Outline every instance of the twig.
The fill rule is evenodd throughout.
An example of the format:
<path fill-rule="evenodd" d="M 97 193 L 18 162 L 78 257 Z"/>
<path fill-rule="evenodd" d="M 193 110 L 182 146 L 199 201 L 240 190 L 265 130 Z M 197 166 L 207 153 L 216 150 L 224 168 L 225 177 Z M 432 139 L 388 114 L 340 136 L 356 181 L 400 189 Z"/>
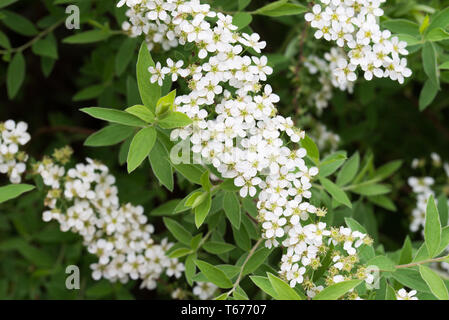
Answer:
<path fill-rule="evenodd" d="M 75 133 L 85 135 L 89 135 L 97 131 L 91 129 L 80 127 L 68 126 L 60 125 L 62 126 L 44 127 L 43 127 L 36 131 L 36 133 L 32 136 L 35 138 L 43 134 L 49 133 L 60 132 L 64 132 Z"/>
<path fill-rule="evenodd" d="M 229 296 L 230 295 L 234 292 L 242 279 L 244 269 L 247 263 L 256 250 L 263 240 L 261 237 L 252 248 L 248 254 L 248 255 L 242 265 L 241 268 L 240 272 L 237 279 L 232 288 L 228 293 L 227 295 Z"/>
<path fill-rule="evenodd" d="M 444 257 L 429 259 L 411 263 L 407 264 L 399 265 L 395 266 L 395 268 L 399 269 L 401 268 L 405 268 L 417 266 L 423 264 L 435 262 L 440 262 L 445 260 L 449 258 L 449 256 L 444 256 Z"/>
<path fill-rule="evenodd" d="M 13 53 L 17 52 L 21 52 L 25 50 L 31 46 L 36 42 L 45 36 L 50 33 L 58 27 L 64 22 L 64 18 L 52 25 L 48 28 L 44 30 L 35 37 L 23 45 L 16 48 L 12 48 L 4 50 L 0 50 L 0 54 Z"/>

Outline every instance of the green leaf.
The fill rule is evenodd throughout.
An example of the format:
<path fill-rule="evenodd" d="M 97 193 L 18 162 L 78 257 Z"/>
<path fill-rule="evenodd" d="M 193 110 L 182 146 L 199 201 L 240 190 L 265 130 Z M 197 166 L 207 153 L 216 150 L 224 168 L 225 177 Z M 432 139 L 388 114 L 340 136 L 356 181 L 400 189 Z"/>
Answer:
<path fill-rule="evenodd" d="M 178 205 L 183 201 L 179 199 L 172 199 L 162 204 L 158 207 L 152 210 L 150 213 L 151 216 L 155 216 L 174 215 L 183 211 L 181 211 L 177 210 Z"/>
<path fill-rule="evenodd" d="M 193 183 L 200 185 L 201 185 L 201 177 L 204 171 L 204 169 L 198 166 L 190 164 L 185 164 L 181 163 L 179 164 L 175 164 L 171 163 L 176 170 L 178 172 L 188 180 Z"/>
<path fill-rule="evenodd" d="M 0 8 L 3 8 L 12 4 L 18 1 L 19 0 L 2 0 L 0 4 Z"/>
<path fill-rule="evenodd" d="M 200 179 L 201 180 L 201 184 L 204 190 L 206 191 L 210 191 L 212 187 L 212 185 L 209 178 L 210 174 L 208 170 L 205 170 Z"/>
<path fill-rule="evenodd" d="M 397 281 L 403 285 L 416 290 L 420 292 L 430 292 L 430 290 L 418 271 L 413 269 L 407 268 L 401 268 L 390 274 Z"/>
<path fill-rule="evenodd" d="M 199 191 L 194 191 L 196 192 L 192 192 L 188 197 L 185 202 L 185 206 L 189 207 L 194 208 L 199 205 L 202 201 L 204 201 L 207 195 L 207 192 Z"/>
<path fill-rule="evenodd" d="M 202 240 L 203 240 L 202 235 L 204 234 L 200 233 L 198 234 L 192 238 L 191 243 L 190 241 L 190 246 L 193 251 L 197 251 L 200 245 Z"/>
<path fill-rule="evenodd" d="M 185 271 L 184 273 L 187 281 L 190 286 L 194 285 L 193 284 L 193 276 L 195 275 L 196 269 L 195 261 L 197 257 L 198 256 L 194 253 L 188 256 L 185 261 Z"/>
<path fill-rule="evenodd" d="M 434 44 L 430 42 L 426 42 L 423 47 L 422 54 L 422 61 L 424 69 L 425 72 L 434 86 L 439 89 L 440 87 L 437 68 L 437 56 Z"/>
<path fill-rule="evenodd" d="M 371 202 L 390 211 L 396 211 L 397 209 L 395 205 L 391 199 L 385 196 L 381 195 L 376 195 L 378 196 L 369 196 L 368 199 Z"/>
<path fill-rule="evenodd" d="M 435 272 L 429 268 L 423 265 L 419 265 L 419 271 L 422 277 L 429 287 L 432 293 L 440 300 L 449 300 L 449 296 L 448 291 L 443 281 L 439 275 Z"/>
<path fill-rule="evenodd" d="M 334 199 L 338 202 L 343 204 L 352 209 L 352 205 L 349 199 L 344 191 L 339 187 L 335 184 L 329 180 L 325 178 L 320 178 L 319 180 L 325 189 L 332 197 Z"/>
<path fill-rule="evenodd" d="M 441 238 L 441 225 L 438 211 L 432 194 L 429 198 L 427 203 L 426 214 L 424 233 L 425 241 L 428 252 L 430 257 L 434 257 L 437 253 L 440 244 Z"/>
<path fill-rule="evenodd" d="M 157 135 L 156 129 L 153 127 L 148 127 L 140 130 L 134 137 L 131 143 L 127 159 L 127 169 L 129 173 L 135 170 L 143 161 L 149 154 L 153 147 L 155 143 Z"/>
<path fill-rule="evenodd" d="M 407 264 L 411 262 L 412 262 L 413 257 L 412 254 L 412 244 L 410 239 L 408 235 L 406 239 L 404 242 L 404 244 L 400 252 L 400 256 L 398 264 Z"/>
<path fill-rule="evenodd" d="M 387 185 L 383 184 L 366 184 L 368 185 L 363 185 L 355 186 L 350 190 L 353 192 L 361 195 L 368 196 L 372 196 L 385 194 L 390 192 L 391 191 L 391 187 Z"/>
<path fill-rule="evenodd" d="M 332 174 L 344 163 L 347 158 L 346 156 L 346 152 L 339 151 L 327 157 L 321 161 L 319 169 L 319 176 L 322 177 L 326 177 Z"/>
<path fill-rule="evenodd" d="M 188 231 L 180 224 L 176 221 L 172 219 L 163 217 L 163 221 L 164 223 L 167 228 L 173 236 L 176 239 L 180 242 L 190 246 L 190 243 L 192 239 L 192 236 L 189 231 Z"/>
<path fill-rule="evenodd" d="M 133 115 L 130 114 L 124 111 L 114 109 L 96 107 L 84 108 L 79 110 L 86 113 L 95 118 L 111 122 L 129 126 L 146 126 L 147 124 L 142 120 Z"/>
<path fill-rule="evenodd" d="M 415 45 L 420 44 L 421 40 L 414 36 L 406 34 L 400 34 L 396 35 L 400 41 L 406 41 L 408 46 L 412 46 Z"/>
<path fill-rule="evenodd" d="M 139 118 L 147 123 L 151 123 L 155 120 L 155 115 L 146 107 L 142 105 L 135 105 L 126 109 L 125 110 L 125 111 Z"/>
<path fill-rule="evenodd" d="M 168 254 L 168 257 L 171 258 L 179 258 L 190 254 L 191 252 L 192 254 L 192 249 L 188 248 L 178 248 Z"/>
<path fill-rule="evenodd" d="M 159 116 L 164 117 L 164 115 L 166 115 L 168 111 L 173 111 L 175 98 L 176 98 L 176 90 L 173 90 L 164 96 L 159 99 L 156 105 L 156 114 L 159 118 Z"/>
<path fill-rule="evenodd" d="M 449 39 L 449 33 L 444 30 L 445 29 L 440 28 L 436 28 L 428 32 L 427 37 L 426 35 L 427 40 L 431 41 L 436 42 Z"/>
<path fill-rule="evenodd" d="M 62 40 L 63 43 L 74 44 L 85 44 L 97 42 L 105 40 L 110 37 L 110 33 L 107 32 L 103 30 L 89 30 L 91 31 L 87 31 L 83 32 L 67 37 Z"/>
<path fill-rule="evenodd" d="M 96 299 L 104 297 L 110 295 L 114 292 L 114 288 L 111 282 L 110 282 L 106 280 L 102 280 L 102 281 L 96 283 L 89 287 L 86 291 L 86 297 Z"/>
<path fill-rule="evenodd" d="M 355 177 L 359 168 L 360 162 L 360 157 L 358 152 L 357 152 L 350 158 L 349 158 L 338 173 L 336 182 L 338 186 L 343 186 L 351 182 Z"/>
<path fill-rule="evenodd" d="M 17 94 L 19 90 L 22 85 L 25 78 L 26 63 L 22 53 L 18 52 L 19 53 L 15 54 L 8 66 L 7 71 L 7 77 L 6 81 L 7 87 L 7 91 L 9 99 L 13 99 Z"/>
<path fill-rule="evenodd" d="M 137 42 L 135 38 L 131 38 L 127 37 L 122 43 L 120 47 L 115 58 L 115 70 L 117 75 L 120 76 L 125 70 L 129 64 L 134 54 L 136 47 Z"/>
<path fill-rule="evenodd" d="M 443 63 L 439 66 L 439 69 L 449 70 L 449 61 L 447 61 Z"/>
<path fill-rule="evenodd" d="M 229 278 L 227 277 L 225 273 L 216 267 L 206 262 L 200 260 L 196 260 L 195 263 L 208 280 L 216 285 L 220 288 L 231 288 L 233 285 Z"/>
<path fill-rule="evenodd" d="M 174 185 L 173 173 L 173 169 L 169 161 L 169 155 L 167 150 L 163 144 L 159 141 L 156 141 L 154 146 L 149 154 L 149 159 L 153 172 L 157 178 L 160 183 L 165 186 L 168 190 L 173 191 Z"/>
<path fill-rule="evenodd" d="M 290 3 L 286 0 L 280 0 L 269 4 L 253 12 L 255 14 L 263 15 L 268 16 L 275 17 L 300 14 L 305 12 L 308 10 L 305 6 L 297 4 Z"/>
<path fill-rule="evenodd" d="M 302 147 L 303 147 L 306 149 L 308 157 L 316 164 L 318 165 L 319 163 L 319 151 L 317 146 L 316 145 L 310 137 L 306 136 L 302 139 L 301 143 Z"/>
<path fill-rule="evenodd" d="M 237 12 L 233 17 L 232 24 L 238 27 L 237 31 L 238 31 L 244 28 L 250 24 L 252 20 L 252 16 L 250 13 L 244 12 Z"/>
<path fill-rule="evenodd" d="M 438 198 L 437 203 L 438 201 L 438 210 L 440 217 L 440 221 L 443 227 L 444 227 L 448 224 L 449 220 L 448 222 L 449 216 L 448 218 L 449 212 L 448 200 L 447 197 L 443 194 L 441 194 Z"/>
<path fill-rule="evenodd" d="M 392 260 L 385 256 L 377 256 L 366 262 L 367 267 L 372 266 L 377 266 L 380 270 L 385 271 L 393 272 L 396 270 L 395 265 L 395 264 Z"/>
<path fill-rule="evenodd" d="M 11 45 L 9 39 L 6 35 L 6 34 L 1 31 L 0 32 L 0 46 L 4 47 L 2 48 L 7 48 L 7 49 L 11 48 Z"/>
<path fill-rule="evenodd" d="M 54 59 L 58 59 L 57 43 L 55 38 L 51 32 L 48 36 L 37 41 L 32 45 L 32 50 L 34 54 L 47 57 Z"/>
<path fill-rule="evenodd" d="M 105 89 L 105 87 L 101 84 L 97 84 L 95 85 L 89 86 L 83 89 L 76 93 L 73 97 L 73 101 L 80 101 L 93 99 L 98 97 L 102 94 Z"/>
<path fill-rule="evenodd" d="M 258 287 L 263 291 L 272 297 L 279 300 L 281 300 L 277 298 L 278 295 L 271 284 L 270 280 L 266 277 L 258 276 L 250 276 L 250 278 L 254 283 Z"/>
<path fill-rule="evenodd" d="M 449 24 L 449 7 L 447 7 L 443 10 L 439 11 L 434 15 L 432 16 L 430 25 L 427 29 L 428 33 L 437 28 L 442 28 L 442 29 L 446 28 Z"/>
<path fill-rule="evenodd" d="M 403 34 L 412 35 L 410 36 L 418 37 L 420 36 L 419 29 L 419 25 L 411 21 L 403 19 L 397 19 L 393 20 L 387 20 L 382 23 L 382 27 L 387 29 L 391 31 L 392 33 Z"/>
<path fill-rule="evenodd" d="M 277 300 L 303 300 L 299 294 L 292 288 L 289 285 L 279 278 L 270 273 L 267 273 L 268 279 L 277 295 Z"/>
<path fill-rule="evenodd" d="M 344 219 L 346 224 L 351 230 L 356 231 L 358 231 L 367 234 L 367 231 L 365 227 L 364 227 L 357 221 L 353 218 L 349 217 L 345 217 Z"/>
<path fill-rule="evenodd" d="M 175 128 L 184 127 L 192 123 L 192 121 L 186 114 L 179 112 L 171 112 L 170 114 L 158 122 L 159 126 L 165 129 L 171 129 Z"/>
<path fill-rule="evenodd" d="M 430 16 L 426 15 L 420 26 L 419 30 L 420 34 L 422 34 L 425 32 L 429 25 L 429 17 Z"/>
<path fill-rule="evenodd" d="M 386 286 L 385 300 L 397 300 L 396 297 L 396 293 L 394 289 L 394 288 L 389 285 Z"/>
<path fill-rule="evenodd" d="M 28 192 L 34 189 L 36 187 L 35 186 L 27 184 L 11 184 L 6 186 L 0 187 L 0 203 L 13 199 L 19 196 L 24 193 Z"/>
<path fill-rule="evenodd" d="M 0 21 L 9 28 L 19 34 L 25 36 L 35 36 L 38 32 L 38 31 L 32 22 L 23 16 L 11 11 L 3 10 L 2 11 L 4 18 Z"/>
<path fill-rule="evenodd" d="M 223 207 L 226 215 L 231 223 L 237 230 L 240 228 L 241 218 L 241 212 L 240 203 L 235 193 L 231 192 L 225 192 L 223 199 Z"/>
<path fill-rule="evenodd" d="M 211 193 L 207 192 L 205 200 L 200 203 L 196 208 L 195 206 L 195 224 L 198 229 L 201 225 L 202 225 L 206 218 L 209 212 L 210 212 L 212 198 L 211 200 Z"/>
<path fill-rule="evenodd" d="M 238 247 L 245 251 L 249 251 L 251 248 L 251 241 L 249 237 L 248 233 L 244 225 L 240 225 L 240 229 L 236 229 L 235 227 L 231 225 L 233 234 L 233 237 L 235 242 Z"/>
<path fill-rule="evenodd" d="M 438 251 L 437 250 L 437 255 L 441 254 L 447 248 L 449 244 L 449 226 L 447 226 L 442 229 L 440 245 Z"/>
<path fill-rule="evenodd" d="M 238 0 L 238 10 L 241 11 L 245 9 L 251 2 L 251 0 Z"/>
<path fill-rule="evenodd" d="M 209 241 L 204 244 L 203 247 L 207 252 L 214 254 L 222 254 L 233 250 L 235 247 L 234 245 L 223 242 L 213 241 Z"/>
<path fill-rule="evenodd" d="M 22 256 L 32 264 L 38 267 L 47 267 L 54 266 L 55 262 L 53 258 L 45 251 L 43 249 L 39 249 L 29 244 L 24 240 L 20 238 L 11 238 L 0 243 L 0 252 L 4 251 L 15 250 L 19 252 Z"/>
<path fill-rule="evenodd" d="M 345 281 L 334 284 L 324 289 L 316 295 L 313 299 L 314 300 L 337 300 L 352 289 L 356 287 L 361 283 L 364 281 L 362 280 L 347 280 L 349 281 Z"/>
<path fill-rule="evenodd" d="M 161 89 L 157 83 L 152 84 L 150 81 L 150 74 L 148 70 L 150 66 L 155 66 L 155 64 L 148 49 L 145 41 L 143 41 L 140 48 L 136 69 L 137 73 L 137 78 L 138 86 L 142 101 L 144 105 L 148 107 L 155 114 L 156 104 L 161 94 Z"/>
<path fill-rule="evenodd" d="M 249 258 L 243 269 L 243 275 L 246 275 L 255 272 L 263 263 L 267 261 L 267 259 L 271 252 L 272 251 L 266 248 L 262 248 L 258 250 Z"/>
<path fill-rule="evenodd" d="M 429 78 L 425 83 L 421 91 L 419 98 L 419 110 L 422 111 L 426 109 L 434 100 L 437 95 L 439 90 Z"/>
<path fill-rule="evenodd" d="M 386 179 L 399 169 L 402 165 L 402 161 L 400 160 L 396 160 L 385 164 L 377 169 L 373 177 L 373 179 L 382 180 Z"/>
<path fill-rule="evenodd" d="M 104 146 L 109 146 L 114 145 L 126 139 L 134 133 L 134 127 L 125 126 L 118 124 L 111 124 L 96 132 L 89 136 L 84 143 L 85 146 L 95 147 Z"/>

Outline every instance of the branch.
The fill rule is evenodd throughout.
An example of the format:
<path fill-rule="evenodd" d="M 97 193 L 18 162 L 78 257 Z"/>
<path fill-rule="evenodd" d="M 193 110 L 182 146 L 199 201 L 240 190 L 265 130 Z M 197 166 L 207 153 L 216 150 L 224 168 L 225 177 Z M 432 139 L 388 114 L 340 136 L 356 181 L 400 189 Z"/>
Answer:
<path fill-rule="evenodd" d="M 252 248 L 249 253 L 242 265 L 241 268 L 239 275 L 231 290 L 227 293 L 227 296 L 231 295 L 235 290 L 239 284 L 242 279 L 243 275 L 244 268 L 249 260 L 263 240 L 261 237 Z"/>
<path fill-rule="evenodd" d="M 21 52 L 25 50 L 31 46 L 36 42 L 45 36 L 50 33 L 58 27 L 64 22 L 64 19 L 57 21 L 56 23 L 52 25 L 48 28 L 44 30 L 35 37 L 20 47 L 7 49 L 5 50 L 0 50 L 0 54 L 12 53 L 17 52 Z"/>
<path fill-rule="evenodd" d="M 80 127 L 68 126 L 60 125 L 62 126 L 44 127 L 43 127 L 36 131 L 37 132 L 33 135 L 33 139 L 43 134 L 50 133 L 58 132 L 62 132 L 75 133 L 85 135 L 89 135 L 97 131 L 91 129 Z"/>
<path fill-rule="evenodd" d="M 437 262 L 441 262 L 449 258 L 449 256 L 444 256 L 444 257 L 429 259 L 411 263 L 407 264 L 399 265 L 395 266 L 396 269 L 412 267 L 417 266 L 423 264 Z"/>

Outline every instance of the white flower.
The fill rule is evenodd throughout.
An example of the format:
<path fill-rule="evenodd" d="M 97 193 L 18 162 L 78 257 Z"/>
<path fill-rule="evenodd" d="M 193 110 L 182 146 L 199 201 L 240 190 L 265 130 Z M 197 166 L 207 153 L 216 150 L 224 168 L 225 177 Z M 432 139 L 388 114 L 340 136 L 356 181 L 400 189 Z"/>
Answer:
<path fill-rule="evenodd" d="M 415 296 L 417 292 L 416 290 L 412 290 L 409 292 L 408 292 L 403 288 L 399 290 L 398 291 L 396 294 L 396 299 L 399 300 L 420 300 L 416 297 Z"/>

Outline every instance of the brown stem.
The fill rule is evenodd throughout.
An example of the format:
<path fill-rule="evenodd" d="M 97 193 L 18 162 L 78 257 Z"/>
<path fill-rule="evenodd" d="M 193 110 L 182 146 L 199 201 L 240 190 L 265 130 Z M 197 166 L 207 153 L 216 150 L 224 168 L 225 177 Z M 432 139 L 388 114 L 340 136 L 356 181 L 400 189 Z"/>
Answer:
<path fill-rule="evenodd" d="M 35 138 L 43 134 L 59 132 L 65 132 L 79 134 L 85 135 L 89 135 L 97 131 L 91 129 L 80 127 L 68 126 L 60 125 L 62 126 L 43 127 L 37 130 L 35 134 L 32 136 Z"/>
<path fill-rule="evenodd" d="M 63 20 L 59 20 L 59 21 L 52 25 L 48 28 L 44 30 L 35 37 L 26 43 L 21 46 L 16 48 L 12 48 L 4 50 L 0 50 L 0 54 L 12 53 L 17 52 L 21 52 L 32 46 L 33 44 L 45 36 L 50 33 L 58 27 L 65 21 Z"/>
<path fill-rule="evenodd" d="M 398 269 L 402 268 L 405 268 L 417 266 L 423 264 L 435 262 L 440 262 L 445 260 L 449 258 L 449 256 L 444 256 L 444 257 L 429 259 L 420 261 L 407 264 L 399 265 L 398 265 L 394 267 Z"/>
<path fill-rule="evenodd" d="M 241 268 L 240 272 L 237 279 L 232 288 L 228 293 L 227 296 L 231 295 L 236 289 L 242 279 L 243 275 L 244 268 L 249 260 L 256 250 L 263 240 L 261 237 L 252 248 L 248 254 L 248 255 L 242 265 Z"/>

